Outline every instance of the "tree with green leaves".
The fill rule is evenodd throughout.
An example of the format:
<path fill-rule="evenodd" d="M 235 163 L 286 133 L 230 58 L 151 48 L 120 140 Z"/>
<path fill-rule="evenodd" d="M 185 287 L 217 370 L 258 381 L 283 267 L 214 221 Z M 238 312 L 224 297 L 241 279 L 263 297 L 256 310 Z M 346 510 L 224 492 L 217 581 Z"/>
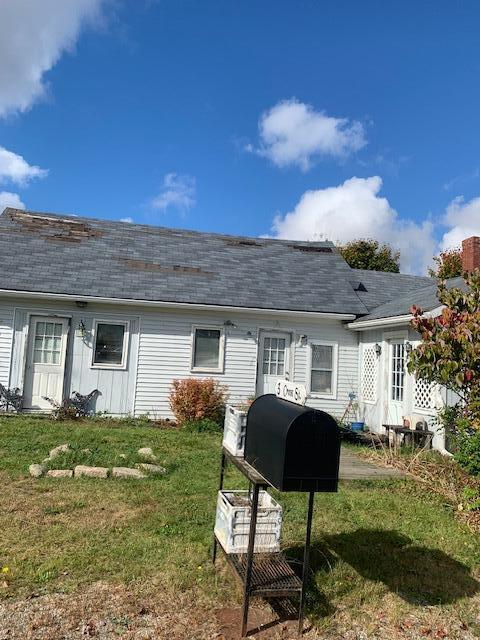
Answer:
<path fill-rule="evenodd" d="M 430 277 L 442 280 L 461 276 L 463 274 L 462 259 L 462 250 L 459 248 L 442 251 L 439 255 L 434 257 L 435 267 L 429 269 L 429 273 Z"/>
<path fill-rule="evenodd" d="M 440 281 L 438 288 L 439 304 L 444 306 L 438 317 L 425 316 L 421 308 L 414 306 L 411 310 L 413 316 L 412 325 L 420 334 L 422 341 L 419 346 L 411 351 L 408 362 L 408 370 L 418 377 L 443 386 L 453 391 L 460 397 L 462 417 L 468 420 L 469 427 L 480 430 L 480 269 L 464 277 L 468 287 L 466 291 L 459 288 L 448 289 L 444 281 Z"/>
<path fill-rule="evenodd" d="M 351 268 L 381 271 L 399 273 L 399 267 L 400 251 L 394 251 L 388 244 L 380 244 L 377 240 L 371 239 L 359 239 L 337 247 L 342 256 Z"/>

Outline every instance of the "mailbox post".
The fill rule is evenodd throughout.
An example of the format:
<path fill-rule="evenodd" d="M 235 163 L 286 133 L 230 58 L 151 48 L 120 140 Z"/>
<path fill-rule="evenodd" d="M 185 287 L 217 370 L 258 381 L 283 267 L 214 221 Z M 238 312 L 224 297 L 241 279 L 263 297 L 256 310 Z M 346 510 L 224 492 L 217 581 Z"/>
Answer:
<path fill-rule="evenodd" d="M 329 414 L 283 399 L 279 391 L 277 396 L 272 394 L 261 396 L 252 403 L 247 416 L 245 457 L 235 456 L 223 447 L 222 454 L 219 490 L 223 489 L 225 466 L 229 461 L 249 479 L 251 490 L 251 505 L 248 550 L 246 554 L 226 554 L 227 559 L 243 584 L 244 599 L 241 632 L 242 637 L 246 636 L 250 596 L 255 595 L 271 598 L 283 598 L 295 595 L 299 597 L 298 630 L 302 634 L 303 626 L 315 492 L 337 492 L 340 451 L 340 432 L 335 421 Z M 259 492 L 272 486 L 281 491 L 295 491 L 308 492 L 308 500 L 305 545 L 301 578 L 281 553 L 270 554 L 267 558 L 255 558 L 255 539 L 257 520 Z M 213 562 L 215 562 L 218 541 L 214 535 Z M 287 387 L 280 392 L 288 393 Z"/>

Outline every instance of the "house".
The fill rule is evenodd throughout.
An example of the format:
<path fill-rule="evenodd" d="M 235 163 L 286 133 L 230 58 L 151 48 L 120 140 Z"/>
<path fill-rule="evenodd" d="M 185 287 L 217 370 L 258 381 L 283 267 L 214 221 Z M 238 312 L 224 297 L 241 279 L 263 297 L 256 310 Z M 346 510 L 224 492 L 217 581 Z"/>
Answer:
<path fill-rule="evenodd" d="M 172 379 L 190 377 L 213 377 L 228 386 L 231 401 L 244 401 L 251 396 L 272 391 L 275 379 L 286 376 L 306 385 L 309 404 L 341 417 L 352 393 L 357 394 L 369 428 L 380 430 L 383 422 L 399 421 L 414 410 L 434 417 L 435 394 L 422 383 L 414 381 L 403 369 L 405 351 L 418 339 L 408 327 L 410 305 L 416 303 L 435 308 L 435 283 L 430 278 L 351 269 L 330 242 L 302 242 L 221 235 L 27 211 L 7 208 L 0 217 L 0 383 L 23 390 L 25 411 L 44 411 L 52 408 L 45 396 L 59 402 L 76 390 L 84 395 L 98 388 L 95 410 L 115 415 L 129 414 L 170 417 L 169 396 Z M 444 440 L 439 436 L 435 445 L 442 449 Z"/>

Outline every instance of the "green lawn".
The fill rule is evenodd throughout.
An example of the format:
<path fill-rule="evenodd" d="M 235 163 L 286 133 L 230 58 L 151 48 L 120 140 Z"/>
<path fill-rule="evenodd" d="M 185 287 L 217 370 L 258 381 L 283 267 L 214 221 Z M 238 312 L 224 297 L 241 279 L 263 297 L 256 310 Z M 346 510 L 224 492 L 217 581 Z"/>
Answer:
<path fill-rule="evenodd" d="M 191 590 L 214 602 L 238 604 L 239 598 L 233 579 L 225 569 L 215 572 L 209 561 L 219 468 L 220 436 L 195 434 L 112 421 L 58 422 L 34 417 L 0 418 L 0 565 L 9 568 L 0 599 L 45 592 L 67 591 L 73 592 L 99 580 L 137 585 L 158 580 L 181 592 Z M 365 628 L 378 623 L 379 616 L 387 616 L 390 625 L 410 615 L 421 621 L 438 619 L 456 628 L 463 624 L 473 635 L 479 634 L 480 538 L 455 519 L 452 507 L 408 480 L 342 483 L 338 494 L 317 494 L 313 532 L 313 573 L 308 605 L 312 619 L 324 630 L 340 619 L 362 620 Z M 150 445 L 168 472 L 165 477 L 151 477 L 140 481 L 80 479 L 30 479 L 27 465 L 41 461 L 53 447 L 67 442 L 77 450 L 89 449 L 84 462 L 108 466 L 123 464 L 119 454 L 134 462 L 137 448 Z M 284 509 L 283 545 L 292 556 L 299 556 L 303 542 L 306 495 L 276 494 Z M 243 487 L 240 477 L 232 470 L 227 479 L 228 487 Z"/>

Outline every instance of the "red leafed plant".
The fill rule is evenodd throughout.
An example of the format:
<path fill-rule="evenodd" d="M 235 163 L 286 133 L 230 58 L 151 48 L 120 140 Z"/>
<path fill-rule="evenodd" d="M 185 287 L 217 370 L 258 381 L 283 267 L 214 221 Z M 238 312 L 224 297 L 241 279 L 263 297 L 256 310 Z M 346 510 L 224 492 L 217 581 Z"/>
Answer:
<path fill-rule="evenodd" d="M 182 425 L 188 422 L 201 420 L 206 418 L 214 421 L 220 423 L 223 417 L 227 395 L 227 388 L 212 378 L 204 379 L 190 378 L 182 380 L 174 380 L 170 394 L 170 407 L 178 423 Z"/>
<path fill-rule="evenodd" d="M 438 288 L 438 299 L 443 308 L 440 315 L 436 317 L 425 317 L 421 308 L 414 306 L 411 310 L 413 316 L 412 325 L 421 335 L 422 341 L 418 347 L 411 352 L 408 364 L 409 371 L 418 377 L 443 386 L 455 392 L 462 399 L 462 413 L 474 429 L 480 429 L 480 269 L 465 276 L 466 290 L 455 288 L 448 289 L 445 282 L 440 282 Z"/>

